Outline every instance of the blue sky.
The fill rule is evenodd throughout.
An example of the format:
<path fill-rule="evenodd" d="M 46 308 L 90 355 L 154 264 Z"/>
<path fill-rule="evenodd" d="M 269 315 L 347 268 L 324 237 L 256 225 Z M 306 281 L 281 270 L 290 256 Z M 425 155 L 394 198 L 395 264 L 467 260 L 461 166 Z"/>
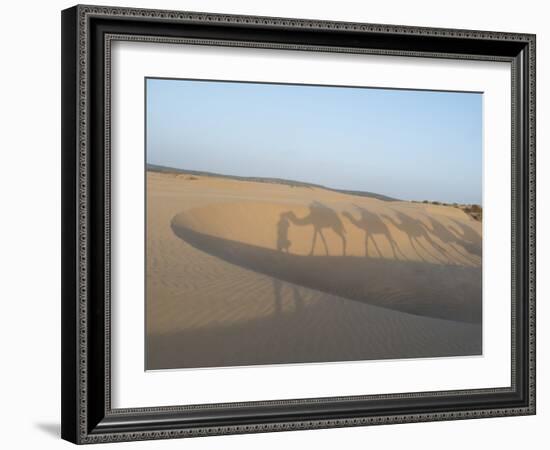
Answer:
<path fill-rule="evenodd" d="M 206 81 L 147 79 L 146 117 L 147 137 L 147 162 L 171 167 L 233 175 L 282 178 L 319 184 L 334 188 L 368 191 L 408 200 L 436 200 L 448 202 L 482 203 L 482 94 L 425 91 Z"/>

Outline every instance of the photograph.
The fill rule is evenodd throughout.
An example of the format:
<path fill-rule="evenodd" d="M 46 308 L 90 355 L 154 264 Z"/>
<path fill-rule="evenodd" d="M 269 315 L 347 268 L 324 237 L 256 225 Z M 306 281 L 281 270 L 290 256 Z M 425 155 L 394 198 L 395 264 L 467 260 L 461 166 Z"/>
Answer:
<path fill-rule="evenodd" d="M 472 357 L 483 355 L 482 235 L 483 223 L 483 92 L 421 90 L 367 86 L 290 84 L 232 80 L 179 79 L 146 77 L 144 81 L 145 113 L 145 370 L 151 370 L 342 362 L 415 358 Z"/>

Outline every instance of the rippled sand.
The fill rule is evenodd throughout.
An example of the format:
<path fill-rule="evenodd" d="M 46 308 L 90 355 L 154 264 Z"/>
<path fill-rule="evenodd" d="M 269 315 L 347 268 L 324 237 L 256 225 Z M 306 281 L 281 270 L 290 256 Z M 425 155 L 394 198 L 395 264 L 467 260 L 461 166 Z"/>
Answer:
<path fill-rule="evenodd" d="M 457 208 L 406 202 L 391 202 L 345 194 L 323 189 L 180 174 L 147 172 L 147 369 L 204 367 L 375 359 L 473 355 L 481 354 L 481 224 Z"/>

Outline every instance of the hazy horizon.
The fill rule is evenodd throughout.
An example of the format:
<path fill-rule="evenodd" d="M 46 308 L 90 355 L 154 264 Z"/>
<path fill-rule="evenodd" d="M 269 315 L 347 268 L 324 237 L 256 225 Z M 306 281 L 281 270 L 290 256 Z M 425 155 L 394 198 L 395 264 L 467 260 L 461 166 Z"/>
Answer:
<path fill-rule="evenodd" d="M 147 163 L 183 170 L 253 178 L 274 178 L 320 185 L 333 189 L 369 192 L 405 200 L 422 200 L 482 204 L 482 93 L 471 93 L 344 87 L 163 79 L 148 78 L 146 103 Z"/>

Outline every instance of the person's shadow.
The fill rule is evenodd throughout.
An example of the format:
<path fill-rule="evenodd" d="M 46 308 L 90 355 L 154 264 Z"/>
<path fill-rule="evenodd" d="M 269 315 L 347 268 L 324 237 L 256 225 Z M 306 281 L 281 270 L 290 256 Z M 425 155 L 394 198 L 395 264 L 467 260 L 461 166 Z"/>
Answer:
<path fill-rule="evenodd" d="M 288 237 L 288 233 L 290 225 L 288 217 L 288 213 L 281 213 L 279 219 L 277 223 L 277 244 L 276 246 L 278 251 L 287 252 L 288 254 L 291 244 L 291 242 Z"/>

